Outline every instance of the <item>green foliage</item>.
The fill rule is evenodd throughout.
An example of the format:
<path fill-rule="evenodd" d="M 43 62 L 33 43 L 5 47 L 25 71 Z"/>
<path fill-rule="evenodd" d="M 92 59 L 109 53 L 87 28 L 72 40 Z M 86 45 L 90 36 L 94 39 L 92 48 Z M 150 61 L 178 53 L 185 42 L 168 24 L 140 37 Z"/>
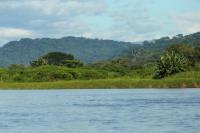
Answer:
<path fill-rule="evenodd" d="M 137 78 L 141 79 L 145 78 L 148 79 L 146 78 L 151 79 L 152 78 L 154 73 L 155 67 L 155 65 L 153 64 L 145 64 L 145 65 L 138 67 L 133 67 L 132 69 L 127 75 L 133 78 Z"/>
<path fill-rule="evenodd" d="M 47 60 L 40 57 L 39 59 L 38 57 L 38 59 L 31 62 L 30 63 L 31 66 L 34 67 L 38 67 L 44 65 L 48 65 Z"/>
<path fill-rule="evenodd" d="M 127 78 L 107 79 L 87 80 L 75 80 L 67 81 L 47 82 L 29 82 L 23 83 L 9 82 L 0 82 L 0 88 L 3 89 L 52 89 L 86 89 L 84 88 L 91 89 L 101 89 L 108 88 L 106 89 L 113 88 L 113 89 L 120 88 L 131 88 L 129 89 L 138 88 L 173 88 L 199 88 L 200 86 L 200 75 L 197 79 L 192 78 L 182 77 L 183 76 L 173 79 L 168 78 L 166 79 L 157 80 L 151 79 L 135 79 Z"/>
<path fill-rule="evenodd" d="M 198 62 L 200 61 L 200 46 L 198 47 L 196 47 L 195 50 L 195 61 Z"/>
<path fill-rule="evenodd" d="M 128 58 L 130 64 L 133 66 L 143 65 L 147 63 L 156 62 L 160 59 L 159 58 L 165 51 L 169 46 L 176 44 L 186 44 L 185 46 L 180 45 L 181 47 L 180 48 L 184 51 L 179 51 L 184 53 L 190 61 L 190 65 L 194 65 L 196 60 L 193 59 L 199 59 L 197 58 L 193 58 L 193 53 L 196 48 L 200 46 L 200 32 L 184 36 L 180 34 L 171 38 L 167 37 L 162 37 L 162 38 L 149 41 L 145 41 L 144 40 L 143 45 L 133 45 L 129 47 L 130 48 L 124 51 L 124 55 L 127 59 Z M 178 46 L 174 46 L 177 48 L 175 49 L 180 49 L 176 47 Z M 187 53 L 187 52 L 191 52 L 192 53 Z"/>
<path fill-rule="evenodd" d="M 63 60 L 61 64 L 64 66 L 71 68 L 83 67 L 85 65 L 79 60 Z"/>
<path fill-rule="evenodd" d="M 172 52 L 170 51 L 174 51 L 174 52 L 179 54 L 182 55 L 188 59 L 189 63 L 189 65 L 194 66 L 195 64 L 195 51 L 192 46 L 181 44 L 175 44 L 177 45 L 172 45 L 166 49 L 168 50 L 166 51 Z"/>
<path fill-rule="evenodd" d="M 43 66 L 33 69 L 28 69 L 23 76 L 26 76 L 26 79 L 29 81 L 40 81 L 38 82 L 46 81 L 50 81 L 65 80 L 69 80 L 73 79 L 72 75 L 64 70 L 65 69 L 59 69 L 59 67 L 49 66 Z"/>
<path fill-rule="evenodd" d="M 166 77 L 167 76 L 177 73 L 186 71 L 188 66 L 188 62 L 187 58 L 186 58 L 182 55 L 180 55 L 180 54 L 173 51 L 169 51 L 171 52 L 166 52 L 160 59 L 157 64 L 156 69 L 155 75 L 154 78 L 158 78 L 157 79 Z"/>
<path fill-rule="evenodd" d="M 9 71 L 15 72 L 20 71 L 24 71 L 25 67 L 24 65 L 20 64 L 12 64 L 8 67 Z"/>
<path fill-rule="evenodd" d="M 148 78 L 148 79 L 152 78 L 154 73 L 155 67 L 156 66 L 152 63 L 147 64 L 140 66 L 129 66 L 126 59 L 123 58 L 121 59 L 118 58 L 118 59 L 111 60 L 106 62 L 99 62 L 91 64 L 90 65 L 89 67 L 91 68 L 95 68 L 95 69 L 108 71 L 111 76 L 110 77 L 116 78 L 123 77 L 140 79 L 144 78 Z"/>
<path fill-rule="evenodd" d="M 69 53 L 74 55 L 76 59 L 78 59 L 84 62 L 85 63 L 91 63 L 98 60 L 101 61 L 106 60 L 119 55 L 130 45 L 132 45 L 131 43 L 121 42 L 109 40 L 107 40 L 91 39 L 79 37 L 65 37 L 57 39 L 46 38 L 36 39 L 32 39 L 26 38 L 19 41 L 13 41 L 6 44 L 2 47 L 0 49 L 0 66 L 8 66 L 11 64 L 23 64 L 27 65 L 32 61 L 47 53 L 54 51 Z"/>
<path fill-rule="evenodd" d="M 56 66 L 44 65 L 46 66 L 34 67 L 25 68 L 23 71 L 11 71 L 8 69 L 0 69 L 0 77 L 1 81 L 8 81 L 27 82 L 45 82 L 50 81 L 69 80 L 75 80 L 80 79 L 84 80 L 93 79 L 102 79 L 109 78 L 109 72 L 104 70 L 99 70 L 83 68 L 69 68 L 62 66 Z"/>
<path fill-rule="evenodd" d="M 119 76 L 123 76 L 127 74 L 129 72 L 130 68 L 131 67 L 125 66 L 127 65 L 123 63 L 127 61 L 123 61 L 123 59 L 115 59 L 117 60 L 113 60 L 104 62 L 97 62 L 89 65 L 90 68 L 98 69 L 99 70 L 103 70 L 111 72 L 113 72 L 113 74 L 117 76 L 117 75 Z"/>
<path fill-rule="evenodd" d="M 132 43 L 121 42 L 109 40 L 105 40 L 91 39 L 72 37 L 66 37 L 58 39 L 45 38 L 39 39 L 21 39 L 20 41 L 16 41 L 10 42 L 0 48 L 0 66 L 8 66 L 11 64 L 23 64 L 28 65 L 30 61 L 39 58 L 40 56 L 50 52 L 55 51 L 69 53 L 73 54 L 76 58 L 82 61 L 87 64 L 96 61 L 104 61 L 110 59 L 114 57 L 118 57 L 125 56 L 129 61 L 129 65 L 135 66 L 147 64 L 145 63 L 150 62 L 155 62 L 159 59 L 160 55 L 164 53 L 165 49 L 169 46 L 175 44 L 186 44 L 191 46 L 195 48 L 200 46 L 200 32 L 193 34 L 184 36 L 182 35 L 178 35 L 172 38 L 164 37 L 150 41 L 145 41 L 141 43 L 136 44 Z M 37 62 L 36 65 L 37 67 Z"/>
<path fill-rule="evenodd" d="M 79 79 L 84 79 L 88 80 L 93 79 L 103 79 L 108 78 L 108 72 L 101 70 L 94 70 L 82 69 L 81 72 L 81 78 Z"/>
<path fill-rule="evenodd" d="M 63 65 L 63 62 L 67 61 L 74 60 L 74 56 L 70 54 L 67 54 L 59 52 L 50 52 L 36 60 L 31 62 L 30 64 L 32 67 L 36 67 L 44 65 L 56 65 L 60 66 L 58 65 Z M 69 65 L 71 64 L 69 63 L 68 63 Z"/>
<path fill-rule="evenodd" d="M 6 61 L 0 59 L 2 64 L 10 64 L 9 60 L 12 60 L 12 63 L 21 62 L 26 64 L 28 59 L 35 59 L 40 55 L 38 59 L 30 63 L 32 67 L 26 67 L 19 65 L 12 65 L 5 69 L 0 69 L 0 77 L 1 81 L 9 81 L 32 82 L 57 81 L 60 80 L 87 80 L 98 79 L 117 78 L 122 77 L 138 79 L 150 79 L 155 74 L 155 78 L 161 78 L 188 70 L 187 65 L 190 65 L 190 70 L 199 69 L 194 66 L 195 62 L 200 61 L 200 48 L 195 47 L 200 43 L 200 33 L 196 33 L 188 36 L 178 35 L 172 38 L 166 37 L 151 41 L 145 41 L 144 44 L 138 45 L 133 45 L 132 43 L 128 43 L 100 40 L 96 40 L 80 38 L 73 38 L 73 37 L 58 39 L 38 39 L 34 40 L 28 39 L 23 39 L 18 42 L 12 42 L 0 49 L 0 56 L 4 55 L 1 50 L 5 51 L 10 50 L 15 52 L 9 52 L 6 58 Z M 77 59 L 82 59 L 86 62 L 109 59 L 111 60 L 101 61 L 84 66 L 80 60 L 75 60 L 73 55 L 62 53 L 63 52 L 74 53 Z M 156 73 L 154 74 L 155 64 L 154 63 L 158 61 L 156 65 Z M 45 53 L 49 53 L 42 57 L 41 55 Z M 17 44 L 20 49 L 14 46 Z M 173 44 L 180 44 L 178 45 L 170 46 Z M 164 53 L 164 54 L 160 60 L 160 56 Z M 51 52 L 55 50 L 60 52 Z M 23 52 L 22 45 L 25 50 Z M 125 54 L 121 54 L 123 50 Z M 186 45 L 179 45 L 181 44 L 188 44 Z M 168 52 L 165 52 L 166 48 Z M 25 58 L 24 55 L 28 55 Z M 32 50 L 34 51 L 32 55 Z M 29 44 L 31 45 L 24 45 Z"/>
<path fill-rule="evenodd" d="M 79 60 L 75 60 L 73 55 L 69 54 L 67 54 L 59 52 L 53 52 L 49 53 L 43 56 L 38 59 L 31 62 L 30 65 L 33 67 L 37 67 L 45 65 L 50 65 L 61 66 L 65 66 L 71 68 L 75 68 L 84 66 L 84 64 Z"/>
<path fill-rule="evenodd" d="M 42 59 L 46 60 L 48 65 L 61 65 L 63 61 L 68 60 L 74 60 L 74 56 L 70 54 L 66 54 L 61 52 L 51 52 L 41 57 Z"/>

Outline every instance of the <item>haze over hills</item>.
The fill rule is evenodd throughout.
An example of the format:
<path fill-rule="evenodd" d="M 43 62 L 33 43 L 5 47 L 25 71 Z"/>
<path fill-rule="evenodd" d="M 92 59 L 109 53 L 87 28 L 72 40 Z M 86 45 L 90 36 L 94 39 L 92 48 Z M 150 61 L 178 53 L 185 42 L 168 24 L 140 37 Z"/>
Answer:
<path fill-rule="evenodd" d="M 139 55 L 134 56 L 150 56 L 153 52 L 157 51 L 161 51 L 168 46 L 172 44 L 181 43 L 188 44 L 194 46 L 200 46 L 200 33 L 195 33 L 188 36 L 179 35 L 172 38 L 166 37 L 151 41 L 144 41 L 143 45 L 127 42 L 122 42 L 110 40 L 91 39 L 79 37 L 65 37 L 58 39 L 45 38 L 37 39 L 32 39 L 26 38 L 19 41 L 13 41 L 6 44 L 0 48 L 0 66 L 7 66 L 11 64 L 23 64 L 28 65 L 30 61 L 31 61 L 49 52 L 56 51 L 68 53 L 73 54 L 76 58 L 81 60 L 87 63 L 91 63 L 97 61 L 101 61 L 111 59 L 114 57 L 119 56 L 126 53 L 130 48 L 130 47 L 136 51 L 141 51 Z M 142 52 L 142 48 L 149 52 Z"/>

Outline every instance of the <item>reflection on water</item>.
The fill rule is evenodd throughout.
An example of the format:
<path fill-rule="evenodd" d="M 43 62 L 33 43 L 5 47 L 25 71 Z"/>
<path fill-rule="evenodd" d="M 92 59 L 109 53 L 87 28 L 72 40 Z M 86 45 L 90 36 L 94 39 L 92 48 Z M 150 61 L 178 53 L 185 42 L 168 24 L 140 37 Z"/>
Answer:
<path fill-rule="evenodd" d="M 34 90 L 26 91 L 0 91 L 0 133 L 199 133 L 200 129 L 200 90 L 195 89 L 179 90 L 171 90 L 145 89 L 139 90 L 56 90 L 55 91 L 49 90 L 38 91 Z"/>

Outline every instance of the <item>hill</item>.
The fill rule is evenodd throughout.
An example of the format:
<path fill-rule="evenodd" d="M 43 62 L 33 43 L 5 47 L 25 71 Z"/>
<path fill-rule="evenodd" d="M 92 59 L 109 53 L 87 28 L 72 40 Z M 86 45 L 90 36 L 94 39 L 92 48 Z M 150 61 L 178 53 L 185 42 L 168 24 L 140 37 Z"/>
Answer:
<path fill-rule="evenodd" d="M 165 50 L 165 49 L 171 45 L 178 44 L 182 44 L 189 45 L 193 47 L 200 47 L 200 32 L 199 32 L 192 34 L 183 36 L 185 35 L 180 34 L 170 38 L 171 37 L 162 37 L 162 38 L 149 41 L 144 41 L 142 45 L 130 46 L 128 50 L 127 48 L 127 51 L 124 51 L 124 57 L 128 59 L 130 64 L 133 65 L 139 65 L 144 64 L 148 62 L 152 62 L 156 61 Z"/>
<path fill-rule="evenodd" d="M 72 54 L 78 59 L 82 60 L 86 63 L 90 63 L 94 61 L 100 61 L 109 59 L 119 55 L 133 43 L 131 43 L 114 41 L 110 40 L 89 39 L 80 37 L 62 37 L 64 38 L 56 39 L 47 38 L 37 39 L 32 39 L 26 38 L 19 41 L 13 41 L 6 44 L 2 47 L 0 49 L 0 62 L 1 62 L 0 66 L 7 66 L 11 64 L 29 64 L 29 62 L 49 52 L 56 51 Z"/>
<path fill-rule="evenodd" d="M 0 66 L 7 66 L 11 64 L 23 64 L 27 65 L 31 61 L 47 53 L 54 51 L 63 52 L 67 53 L 72 54 L 78 59 L 82 60 L 86 63 L 90 63 L 98 61 L 103 61 L 111 59 L 115 57 L 123 56 L 128 57 L 132 64 L 143 64 L 147 62 L 151 62 L 157 60 L 160 54 L 162 54 L 166 47 L 173 44 L 185 44 L 190 45 L 194 47 L 200 47 L 200 32 L 184 36 L 180 34 L 171 38 L 169 37 L 162 37 L 162 38 L 149 41 L 145 41 L 141 44 L 136 45 L 135 43 L 128 42 L 124 42 L 109 40 L 91 39 L 79 37 L 65 37 L 58 39 L 45 38 L 37 39 L 32 39 L 26 38 L 19 41 L 13 41 L 6 44 L 0 48 Z"/>

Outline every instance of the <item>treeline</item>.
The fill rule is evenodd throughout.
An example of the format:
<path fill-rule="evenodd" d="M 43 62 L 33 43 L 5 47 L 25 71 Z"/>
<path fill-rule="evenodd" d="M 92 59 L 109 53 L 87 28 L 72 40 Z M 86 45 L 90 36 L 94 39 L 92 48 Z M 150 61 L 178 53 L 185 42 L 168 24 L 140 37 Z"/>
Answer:
<path fill-rule="evenodd" d="M 167 77 L 182 72 L 191 71 L 189 70 L 195 69 L 196 64 L 200 61 L 200 48 L 196 47 L 193 47 L 189 45 L 183 45 L 179 44 L 177 45 L 172 45 L 167 48 L 164 53 L 156 55 L 157 60 L 156 60 L 138 65 L 133 64 L 130 62 L 130 58 L 124 57 L 114 59 L 106 61 L 97 62 L 89 64 L 84 64 L 82 61 L 75 59 L 73 55 L 60 52 L 51 52 L 44 55 L 35 60 L 31 61 L 30 65 L 26 66 L 17 64 L 13 64 L 6 68 L 0 68 L 0 81 L 21 82 L 43 82 L 63 80 L 83 80 L 100 79 L 119 78 L 124 77 L 122 78 L 144 79 L 142 78 L 149 79 L 159 79 Z"/>
<path fill-rule="evenodd" d="M 140 67 L 134 68 L 126 65 L 125 60 L 121 59 L 114 59 L 110 61 L 100 62 L 85 65 L 84 63 L 79 60 L 75 59 L 73 55 L 59 52 L 51 52 L 32 61 L 29 66 L 26 66 L 18 64 L 13 64 L 6 68 L 1 68 L 0 71 L 0 79 L 1 81 L 20 82 L 45 82 L 49 81 L 68 80 L 81 80 L 100 79 L 117 78 L 126 77 L 141 78 L 148 77 L 152 77 L 152 73 L 154 69 L 153 65 L 145 65 Z"/>
<path fill-rule="evenodd" d="M 38 58 L 38 59 L 31 62 L 30 61 L 30 66 L 27 66 L 15 64 L 11 65 L 7 68 L 1 68 L 0 73 L 1 82 L 2 81 L 7 81 L 36 82 L 52 81 L 63 80 L 85 79 L 97 79 L 104 78 L 108 77 L 108 73 L 105 71 L 101 70 L 89 69 L 85 68 L 83 63 L 79 60 L 76 60 L 73 55 L 59 52 L 52 52 L 43 56 Z"/>

